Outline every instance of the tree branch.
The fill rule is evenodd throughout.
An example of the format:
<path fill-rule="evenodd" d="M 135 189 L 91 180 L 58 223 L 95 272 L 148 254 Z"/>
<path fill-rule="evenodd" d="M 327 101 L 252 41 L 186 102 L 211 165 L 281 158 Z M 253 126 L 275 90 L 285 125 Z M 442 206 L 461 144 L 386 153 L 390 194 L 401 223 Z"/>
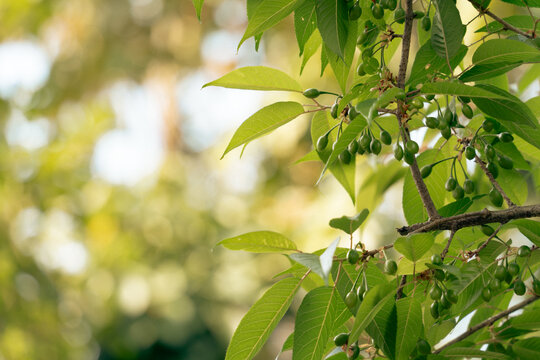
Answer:
<path fill-rule="evenodd" d="M 517 206 L 504 210 L 492 211 L 485 209 L 481 211 L 468 213 L 445 218 L 441 218 L 398 228 L 397 230 L 399 234 L 404 236 L 413 233 L 422 233 L 437 230 L 458 230 L 462 228 L 492 223 L 505 223 L 513 219 L 528 218 L 536 217 L 540 216 L 540 204 L 524 206 Z"/>
<path fill-rule="evenodd" d="M 476 154 L 475 159 L 475 161 L 486 175 L 495 188 L 502 196 L 505 200 L 509 207 L 513 207 L 516 206 L 512 201 L 507 195 L 491 173 L 487 168 L 483 160 L 481 160 Z"/>
<path fill-rule="evenodd" d="M 481 329 L 494 323 L 498 320 L 504 317 L 517 310 L 518 310 L 535 301 L 540 297 L 534 295 L 533 296 L 517 304 L 498 314 L 493 316 L 478 324 L 474 326 L 469 328 L 467 331 L 456 338 L 445 344 L 441 347 L 433 352 L 433 354 L 437 354 L 446 348 L 466 338 Z"/>
<path fill-rule="evenodd" d="M 490 10 L 482 8 L 482 6 L 477 2 L 473 0 L 468 0 L 471 4 L 481 12 L 489 16 L 501 24 L 502 24 L 505 29 L 510 30 L 516 33 L 531 39 L 535 39 L 536 35 L 534 31 L 532 34 L 530 34 L 519 29 L 500 18 L 496 15 L 491 12 Z"/>

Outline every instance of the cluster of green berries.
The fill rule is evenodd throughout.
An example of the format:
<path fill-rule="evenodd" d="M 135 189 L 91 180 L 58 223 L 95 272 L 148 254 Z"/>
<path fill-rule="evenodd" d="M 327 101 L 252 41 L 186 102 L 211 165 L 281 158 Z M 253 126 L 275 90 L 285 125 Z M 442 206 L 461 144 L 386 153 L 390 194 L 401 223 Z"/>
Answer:
<path fill-rule="evenodd" d="M 451 308 L 453 304 L 457 303 L 458 297 L 453 290 L 445 287 L 444 280 L 448 279 L 452 276 L 439 268 L 432 269 L 433 275 L 434 283 L 428 294 L 433 301 L 430 307 L 430 312 L 433 318 L 437 319 Z M 434 254 L 431 258 L 431 263 L 436 266 L 443 266 L 443 261 L 440 255 Z"/>

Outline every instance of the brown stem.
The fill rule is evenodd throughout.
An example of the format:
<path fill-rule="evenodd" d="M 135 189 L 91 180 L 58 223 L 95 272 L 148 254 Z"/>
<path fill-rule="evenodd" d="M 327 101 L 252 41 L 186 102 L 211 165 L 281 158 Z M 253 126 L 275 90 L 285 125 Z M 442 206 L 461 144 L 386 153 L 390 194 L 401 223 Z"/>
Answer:
<path fill-rule="evenodd" d="M 441 347 L 433 352 L 433 354 L 437 354 L 446 348 L 454 344 L 459 342 L 481 329 L 494 323 L 498 320 L 516 311 L 537 300 L 539 297 L 535 295 L 517 304 L 498 314 L 493 316 L 478 324 L 470 328 L 465 332 L 456 338 L 449 342 L 445 344 Z"/>
<path fill-rule="evenodd" d="M 437 230 L 458 230 L 462 228 L 492 223 L 505 223 L 513 219 L 528 218 L 536 217 L 540 216 L 540 204 L 524 206 L 517 206 L 503 210 L 493 211 L 486 209 L 481 211 L 462 214 L 450 217 L 437 219 L 402 227 L 397 229 L 398 233 L 404 236 L 413 233 L 422 233 Z"/>
<path fill-rule="evenodd" d="M 475 162 L 477 163 L 493 185 L 494 188 L 501 194 L 508 205 L 509 207 L 513 207 L 516 206 L 512 201 L 507 195 L 491 173 L 487 168 L 483 160 L 481 160 L 476 154 L 475 158 Z"/>
<path fill-rule="evenodd" d="M 407 277 L 406 275 L 402 275 L 400 283 L 400 285 L 397 290 L 396 295 L 396 300 L 399 300 L 403 295 L 403 289 L 406 284 L 407 284 L 406 277 Z"/>
<path fill-rule="evenodd" d="M 501 24 L 507 29 L 517 33 L 528 38 L 533 39 L 537 36 L 536 35 L 534 31 L 531 35 L 519 29 L 500 18 L 489 10 L 487 9 L 483 9 L 481 5 L 477 2 L 473 0 L 468 0 L 471 4 L 475 6 L 479 11 L 486 14 Z"/>
<path fill-rule="evenodd" d="M 497 236 L 498 233 L 501 229 L 504 223 L 500 223 L 498 227 L 486 240 L 486 241 L 481 244 L 475 251 L 470 254 L 473 255 L 477 255 L 479 254 L 481 250 L 483 250 L 494 237 Z"/>
<path fill-rule="evenodd" d="M 455 229 L 452 229 L 450 236 L 445 247 L 440 256 L 442 257 L 440 258 L 444 260 L 449 250 L 450 245 L 452 241 L 456 231 Z"/>

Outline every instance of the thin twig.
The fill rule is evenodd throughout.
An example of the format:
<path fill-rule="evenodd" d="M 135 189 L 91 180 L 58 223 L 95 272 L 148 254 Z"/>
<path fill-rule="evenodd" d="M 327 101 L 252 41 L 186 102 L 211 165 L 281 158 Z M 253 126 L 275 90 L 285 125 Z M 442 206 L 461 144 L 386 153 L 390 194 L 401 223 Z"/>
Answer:
<path fill-rule="evenodd" d="M 396 300 L 399 300 L 403 295 L 403 289 L 406 284 L 407 284 L 406 277 L 407 277 L 406 275 L 402 275 L 400 283 L 400 285 L 397 290 L 396 295 Z"/>
<path fill-rule="evenodd" d="M 475 158 L 475 162 L 477 163 L 493 185 L 496 190 L 500 193 L 505 200 L 509 207 L 514 207 L 516 206 L 504 191 L 500 185 L 495 179 L 493 175 L 487 168 L 483 160 L 481 159 L 476 155 Z"/>
<path fill-rule="evenodd" d="M 470 328 L 465 332 L 451 341 L 445 344 L 441 347 L 433 352 L 433 354 L 437 354 L 446 348 L 454 344 L 459 342 L 481 329 L 494 323 L 498 320 L 516 311 L 537 300 L 538 300 L 539 296 L 534 295 L 533 296 L 517 304 L 498 314 L 493 316 L 478 324 Z"/>
<path fill-rule="evenodd" d="M 445 247 L 440 256 L 443 261 L 449 250 L 450 245 L 452 241 L 456 231 L 455 229 L 452 229 L 450 236 Z"/>
<path fill-rule="evenodd" d="M 477 2 L 473 0 L 468 0 L 471 4 L 477 8 L 477 10 L 489 16 L 504 26 L 504 28 L 505 28 L 528 38 L 533 39 L 536 37 L 536 33 L 529 34 L 515 27 L 491 12 L 490 10 L 482 8 L 482 6 Z"/>
<path fill-rule="evenodd" d="M 498 233 L 501 229 L 504 224 L 505 223 L 500 223 L 498 227 L 476 250 L 471 253 L 472 256 L 477 256 L 480 252 L 480 251 L 484 249 L 495 236 L 497 236 Z"/>

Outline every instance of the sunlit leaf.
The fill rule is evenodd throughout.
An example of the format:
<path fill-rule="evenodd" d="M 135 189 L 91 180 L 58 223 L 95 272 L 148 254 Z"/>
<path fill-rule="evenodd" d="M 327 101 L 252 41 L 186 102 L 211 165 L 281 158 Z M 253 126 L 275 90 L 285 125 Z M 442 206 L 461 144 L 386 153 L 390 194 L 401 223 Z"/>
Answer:
<path fill-rule="evenodd" d="M 409 355 L 416 346 L 417 339 L 419 338 L 423 327 L 421 305 L 415 298 L 408 297 L 400 299 L 396 302 L 397 314 L 396 354 L 396 360 L 405 360 L 409 358 Z"/>
<path fill-rule="evenodd" d="M 343 216 L 339 218 L 335 218 L 330 220 L 329 225 L 334 228 L 342 230 L 347 233 L 350 234 L 357 230 L 367 217 L 369 215 L 369 211 L 366 209 L 364 209 L 355 216 Z"/>
<path fill-rule="evenodd" d="M 200 20 L 201 16 L 201 12 L 204 0 L 192 0 L 193 5 L 196 11 L 197 18 Z"/>
<path fill-rule="evenodd" d="M 232 250 L 241 250 L 259 253 L 287 252 L 296 250 L 296 245 L 290 240 L 284 236 L 278 233 L 269 231 L 259 231 L 257 232 L 252 232 L 237 236 L 225 239 L 217 243 L 217 245 L 221 245 Z"/>
<path fill-rule="evenodd" d="M 263 66 L 249 66 L 234 70 L 220 78 L 204 85 L 203 88 L 209 86 L 215 86 L 228 88 L 271 91 L 273 90 L 280 91 L 286 91 L 301 92 L 303 91 L 300 85 L 293 79 L 290 76 L 279 70 Z"/>
<path fill-rule="evenodd" d="M 304 47 L 314 31 L 317 27 L 316 6 L 316 1 L 303 1 L 298 8 L 294 11 L 294 25 L 296 37 L 300 51 L 300 55 L 302 55 L 304 51 Z"/>
<path fill-rule="evenodd" d="M 540 50 L 520 41 L 507 39 L 492 39 L 479 46 L 473 55 L 472 60 L 475 65 L 481 65 L 501 63 L 510 63 L 521 62 L 540 61 Z"/>
<path fill-rule="evenodd" d="M 394 244 L 394 248 L 408 259 L 412 261 L 417 261 L 430 249 L 434 242 L 434 238 L 433 234 L 429 233 L 422 233 L 420 234 L 413 234 L 405 237 L 401 237 L 396 240 Z"/>

